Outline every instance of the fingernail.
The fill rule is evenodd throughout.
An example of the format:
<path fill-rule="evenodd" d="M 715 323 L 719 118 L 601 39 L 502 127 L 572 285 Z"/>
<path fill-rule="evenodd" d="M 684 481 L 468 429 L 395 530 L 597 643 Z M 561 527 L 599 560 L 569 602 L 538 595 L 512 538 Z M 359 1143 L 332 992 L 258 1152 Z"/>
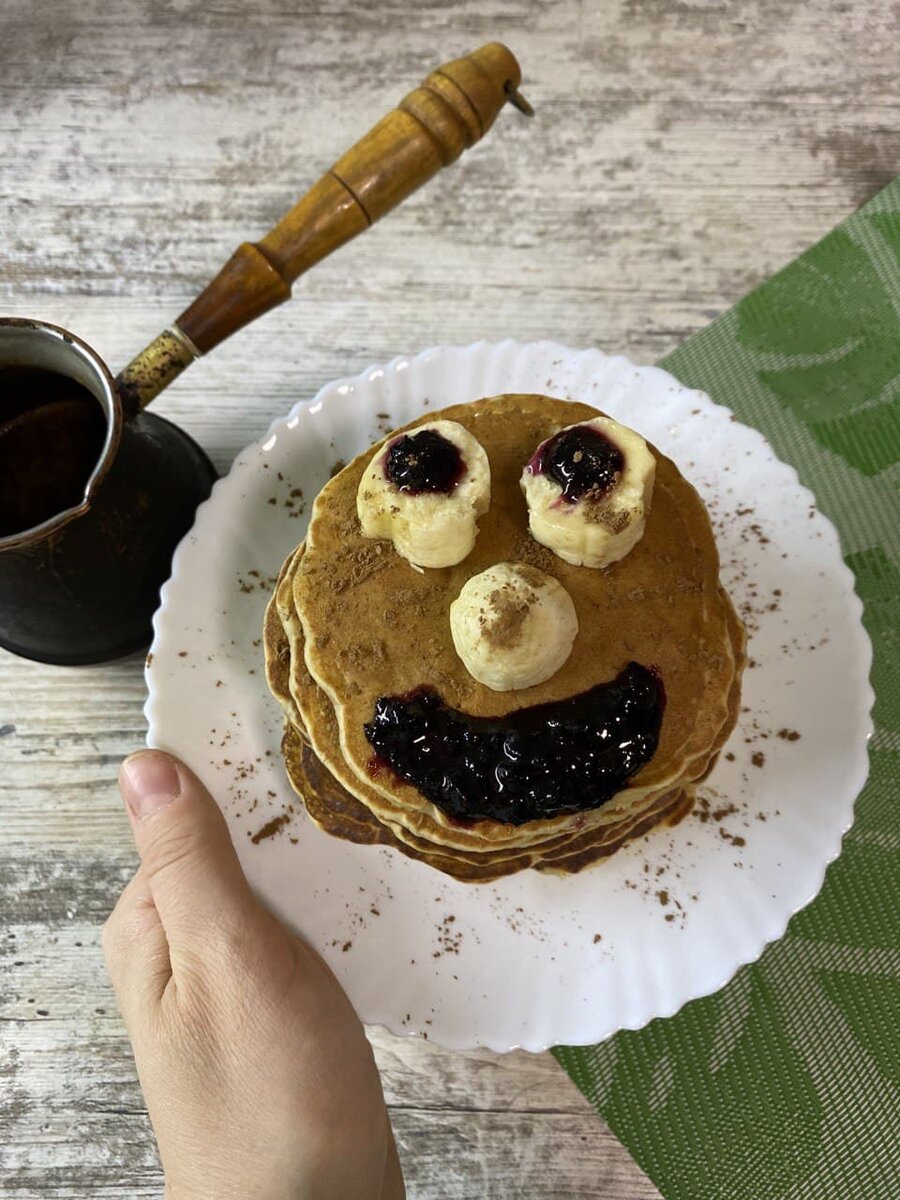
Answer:
<path fill-rule="evenodd" d="M 126 759 L 120 770 L 120 785 L 123 796 L 134 818 L 142 820 L 171 803 L 180 796 L 181 784 L 177 770 L 172 760 L 167 754 L 151 751 L 142 751 Z"/>

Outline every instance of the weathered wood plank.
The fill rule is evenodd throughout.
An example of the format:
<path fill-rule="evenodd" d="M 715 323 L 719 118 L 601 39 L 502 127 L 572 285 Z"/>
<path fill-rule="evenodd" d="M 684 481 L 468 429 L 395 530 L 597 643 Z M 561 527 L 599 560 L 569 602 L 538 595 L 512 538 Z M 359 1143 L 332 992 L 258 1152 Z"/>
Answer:
<path fill-rule="evenodd" d="M 79 331 L 119 368 L 188 302 L 240 240 L 263 233 L 334 158 L 437 62 L 499 35 L 519 54 L 536 119 L 504 113 L 486 140 L 379 226 L 323 264 L 296 288 L 296 298 L 192 368 L 156 406 L 199 438 L 221 469 L 275 417 L 334 377 L 430 344 L 512 336 L 599 345 L 651 362 L 711 319 L 888 181 L 900 160 L 893 5 L 887 0 L 739 0 L 735 3 L 625 0 L 615 4 L 498 0 L 475 11 L 462 0 L 442 4 L 252 3 L 6 0 L 0 8 L 0 304 L 5 313 L 38 315 Z M 113 781 L 117 760 L 143 740 L 141 656 L 98 669 L 49 669 L 0 654 L 0 1168 L 9 1197 L 158 1196 L 161 1176 L 126 1041 L 102 967 L 98 929 L 135 861 Z M 414 1198 L 545 1196 L 643 1200 L 658 1194 L 548 1056 L 448 1054 L 431 1045 L 371 1031 Z"/>
<path fill-rule="evenodd" d="M 16 875 L 15 921 L 6 927 L 2 959 L 5 984 L 0 1039 L 7 1048 L 2 1067 L 3 1118 L 0 1151 L 5 1195 L 158 1195 L 159 1179 L 155 1151 L 128 1047 L 102 966 L 98 923 L 131 867 L 126 855 L 117 867 L 97 859 L 20 867 Z M 452 1055 L 417 1039 L 400 1039 L 372 1029 L 373 1040 L 413 1196 L 509 1196 L 524 1190 L 547 1196 L 603 1195 L 611 1200 L 639 1200 L 657 1195 L 550 1057 L 511 1054 L 501 1059 L 487 1052 Z"/>

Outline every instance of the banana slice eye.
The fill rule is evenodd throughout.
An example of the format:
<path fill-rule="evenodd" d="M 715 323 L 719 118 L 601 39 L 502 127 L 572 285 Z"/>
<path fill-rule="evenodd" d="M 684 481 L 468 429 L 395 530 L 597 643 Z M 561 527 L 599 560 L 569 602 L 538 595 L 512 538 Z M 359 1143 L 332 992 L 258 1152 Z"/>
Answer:
<path fill-rule="evenodd" d="M 529 528 L 533 537 L 568 563 L 599 569 L 625 557 L 641 538 L 650 506 L 655 475 L 655 458 L 642 437 L 634 431 L 603 415 L 589 421 L 566 427 L 541 443 L 524 469 L 520 480 L 529 512 Z"/>
<path fill-rule="evenodd" d="M 416 566 L 435 568 L 450 566 L 462 561 L 472 550 L 477 534 L 477 521 L 490 507 L 491 476 L 489 462 L 482 446 L 461 424 L 439 419 L 390 439 L 372 458 L 361 479 L 357 494 L 357 512 L 364 537 L 390 539 L 397 553 Z"/>

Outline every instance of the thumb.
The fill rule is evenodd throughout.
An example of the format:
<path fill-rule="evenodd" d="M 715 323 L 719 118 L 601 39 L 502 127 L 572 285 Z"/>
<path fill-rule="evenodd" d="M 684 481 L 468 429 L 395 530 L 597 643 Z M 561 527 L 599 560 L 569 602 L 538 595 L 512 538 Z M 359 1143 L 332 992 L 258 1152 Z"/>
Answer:
<path fill-rule="evenodd" d="M 119 777 L 145 879 L 168 940 L 173 966 L 177 970 L 178 951 L 207 945 L 219 935 L 231 931 L 246 917 L 247 905 L 255 903 L 239 863 L 223 815 L 206 788 L 188 767 L 173 756 L 158 750 L 145 750 L 131 756 L 121 766 Z"/>

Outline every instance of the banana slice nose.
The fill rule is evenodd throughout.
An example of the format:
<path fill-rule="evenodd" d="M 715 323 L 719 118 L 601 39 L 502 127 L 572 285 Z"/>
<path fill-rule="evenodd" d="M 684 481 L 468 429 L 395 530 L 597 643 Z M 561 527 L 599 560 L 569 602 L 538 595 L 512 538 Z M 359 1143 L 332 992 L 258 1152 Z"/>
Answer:
<path fill-rule="evenodd" d="M 609 417 L 599 416 L 593 420 L 566 427 L 540 444 L 522 474 L 520 482 L 527 502 L 530 534 L 569 564 L 601 569 L 625 557 L 641 539 L 650 507 L 655 476 L 655 459 L 643 437 Z"/>
<path fill-rule="evenodd" d="M 473 549 L 477 534 L 477 521 L 490 507 L 491 483 L 490 465 L 482 445 L 461 425 L 453 421 L 437 420 L 392 438 L 373 456 L 361 479 L 357 494 L 357 512 L 364 537 L 390 539 L 397 553 L 416 566 L 435 568 L 451 566 L 461 562 Z"/>
<path fill-rule="evenodd" d="M 450 607 L 450 627 L 455 649 L 469 672 L 477 681 L 496 691 L 519 690 L 541 683 L 556 673 L 569 657 L 578 629 L 575 607 L 569 594 L 555 578 L 528 564 L 499 562 L 469 579 Z"/>

